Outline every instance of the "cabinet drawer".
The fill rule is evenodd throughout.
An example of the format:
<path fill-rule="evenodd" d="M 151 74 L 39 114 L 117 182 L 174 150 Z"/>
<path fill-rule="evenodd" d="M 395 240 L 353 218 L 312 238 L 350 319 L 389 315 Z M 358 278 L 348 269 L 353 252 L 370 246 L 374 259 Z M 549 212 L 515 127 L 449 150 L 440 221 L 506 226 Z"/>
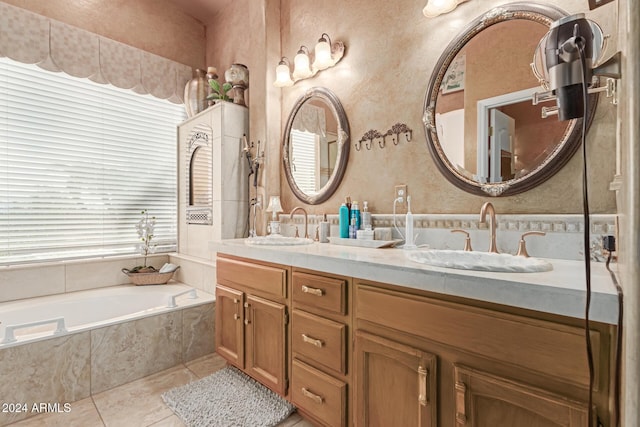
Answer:
<path fill-rule="evenodd" d="M 291 387 L 291 394 L 293 403 L 304 411 L 308 412 L 312 416 L 317 418 L 326 425 L 333 426 L 345 426 L 347 388 L 346 384 L 323 373 L 295 359 L 293 363 Z"/>
<path fill-rule="evenodd" d="M 311 314 L 294 308 L 292 318 L 292 347 L 294 354 L 298 354 L 343 374 L 346 374 L 346 350 L 345 346 L 346 336 L 346 325 Z"/>
<path fill-rule="evenodd" d="M 346 314 L 346 280 L 323 277 L 305 273 L 293 272 L 293 302 L 299 304 L 324 310 L 340 314 Z"/>
<path fill-rule="evenodd" d="M 567 326 L 452 303 L 441 302 L 428 298 L 359 284 L 356 288 L 356 300 L 355 317 L 360 319 L 445 344 L 506 363 L 515 364 L 522 368 L 565 380 L 581 386 L 587 386 L 589 382 L 587 362 L 584 356 L 584 331 L 580 328 Z M 600 354 L 601 338 L 599 332 L 594 330 L 592 334 L 594 353 Z M 599 387 L 599 380 L 597 375 L 595 386 Z"/>
<path fill-rule="evenodd" d="M 286 298 L 286 270 L 282 268 L 273 267 L 236 260 L 218 257 L 216 262 L 217 276 L 217 283 L 234 287 L 251 288 L 273 296 Z"/>

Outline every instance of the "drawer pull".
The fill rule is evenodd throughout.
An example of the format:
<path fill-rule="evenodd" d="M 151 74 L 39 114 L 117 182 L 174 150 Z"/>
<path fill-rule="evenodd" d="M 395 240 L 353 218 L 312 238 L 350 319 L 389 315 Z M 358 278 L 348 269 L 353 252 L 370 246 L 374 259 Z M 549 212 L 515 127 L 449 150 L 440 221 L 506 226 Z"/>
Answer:
<path fill-rule="evenodd" d="M 306 293 L 317 296 L 321 296 L 320 297 L 324 295 L 324 290 L 317 288 L 309 287 L 305 285 L 303 285 L 302 288 L 301 287 L 303 293 Z"/>
<path fill-rule="evenodd" d="M 324 344 L 322 340 L 312 338 L 305 334 L 302 334 L 302 338 L 304 342 L 308 343 L 320 348 L 323 347 Z"/>
<path fill-rule="evenodd" d="M 312 400 L 316 403 L 318 404 L 322 404 L 324 400 L 322 397 L 314 393 L 303 387 L 301 390 L 303 395 L 308 398 Z"/>
<path fill-rule="evenodd" d="M 466 396 L 466 385 L 461 382 L 456 382 L 455 386 L 456 400 L 456 420 L 457 424 L 461 425 L 465 425 L 467 423 L 465 398 Z"/>
<path fill-rule="evenodd" d="M 428 397 L 428 371 L 420 365 L 418 368 L 419 392 L 419 405 L 425 406 L 429 404 Z"/>

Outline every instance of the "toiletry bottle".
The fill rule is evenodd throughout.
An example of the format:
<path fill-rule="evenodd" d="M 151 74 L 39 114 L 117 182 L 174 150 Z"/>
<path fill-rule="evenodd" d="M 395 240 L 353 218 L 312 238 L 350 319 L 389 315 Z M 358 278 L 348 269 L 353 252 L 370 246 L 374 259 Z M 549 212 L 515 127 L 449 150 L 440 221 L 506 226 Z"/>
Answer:
<path fill-rule="evenodd" d="M 320 226 L 319 233 L 319 242 L 321 243 L 325 243 L 329 242 L 330 230 L 330 223 L 328 222 L 326 214 L 323 214 L 322 220 L 320 223 L 319 228 Z"/>
<path fill-rule="evenodd" d="M 349 215 L 349 209 L 344 202 L 340 207 L 339 212 L 339 220 L 340 238 L 349 238 L 349 226 L 350 222 Z"/>
<path fill-rule="evenodd" d="M 356 229 L 360 229 L 361 221 L 361 216 L 358 201 L 353 201 L 353 203 L 351 209 L 351 219 L 355 219 L 355 223 Z"/>
<path fill-rule="evenodd" d="M 405 243 L 403 246 L 404 249 L 412 249 L 416 248 L 414 240 L 414 229 L 413 216 L 411 210 L 411 196 L 407 196 L 408 210 L 405 219 Z"/>
<path fill-rule="evenodd" d="M 372 218 L 368 208 L 368 202 L 364 200 L 363 205 L 363 209 L 361 213 L 361 229 L 366 230 L 371 230 L 372 228 Z"/>
<path fill-rule="evenodd" d="M 349 236 L 347 236 L 351 239 L 356 239 L 357 237 L 357 230 L 356 221 L 355 217 L 352 216 L 351 221 L 349 228 Z"/>

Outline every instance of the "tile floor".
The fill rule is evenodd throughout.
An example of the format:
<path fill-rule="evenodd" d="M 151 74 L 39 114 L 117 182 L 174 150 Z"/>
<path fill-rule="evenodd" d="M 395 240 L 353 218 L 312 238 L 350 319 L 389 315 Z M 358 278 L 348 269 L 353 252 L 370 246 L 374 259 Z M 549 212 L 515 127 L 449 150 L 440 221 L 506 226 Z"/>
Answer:
<path fill-rule="evenodd" d="M 225 366 L 225 361 L 215 353 L 187 363 L 103 392 L 73 403 L 69 413 L 54 413 L 37 415 L 9 426 L 14 427 L 177 427 L 185 426 L 162 401 L 161 394 L 172 388 L 209 375 Z M 314 427 L 311 423 L 295 413 L 277 427 Z"/>

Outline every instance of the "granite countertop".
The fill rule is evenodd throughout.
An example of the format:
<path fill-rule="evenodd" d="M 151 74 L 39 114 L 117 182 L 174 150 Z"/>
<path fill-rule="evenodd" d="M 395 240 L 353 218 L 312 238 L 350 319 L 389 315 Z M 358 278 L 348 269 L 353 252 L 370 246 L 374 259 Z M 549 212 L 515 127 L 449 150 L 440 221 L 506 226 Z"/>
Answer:
<path fill-rule="evenodd" d="M 487 272 L 434 267 L 408 260 L 403 249 L 374 249 L 317 243 L 299 246 L 248 246 L 242 238 L 210 242 L 210 249 L 218 253 L 336 274 L 438 293 L 577 318 L 583 318 L 586 292 L 584 261 L 545 259 L 553 265 L 553 270 L 548 272 L 522 273 Z M 618 313 L 617 292 L 605 264 L 592 262 L 591 267 L 592 294 L 590 320 L 616 325 Z"/>

